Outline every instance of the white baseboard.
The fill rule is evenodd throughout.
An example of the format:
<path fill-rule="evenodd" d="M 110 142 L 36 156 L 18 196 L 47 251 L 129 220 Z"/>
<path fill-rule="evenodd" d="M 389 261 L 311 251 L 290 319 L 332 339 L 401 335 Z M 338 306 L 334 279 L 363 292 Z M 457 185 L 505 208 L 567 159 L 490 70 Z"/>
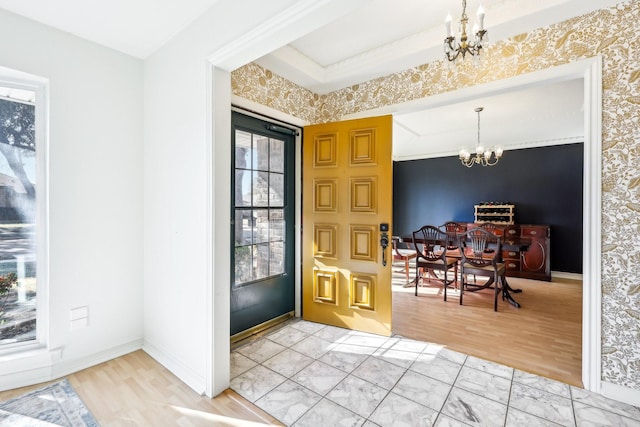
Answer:
<path fill-rule="evenodd" d="M 556 271 L 552 271 L 551 273 L 551 277 L 554 278 L 566 279 L 573 280 L 577 280 L 582 281 L 583 279 L 583 275 L 578 273 L 560 272 Z"/>
<path fill-rule="evenodd" d="M 63 349 L 42 349 L 24 352 L 18 352 L 0 358 L 0 391 L 4 391 L 51 381 L 79 371 L 140 349 L 142 345 L 142 339 L 131 342 L 77 359 L 69 360 L 63 360 Z"/>
<path fill-rule="evenodd" d="M 627 387 L 603 381 L 601 384 L 601 394 L 606 397 L 612 399 L 638 407 L 640 407 L 640 390 L 634 389 Z"/>
<path fill-rule="evenodd" d="M 178 359 L 167 351 L 165 351 L 145 340 L 142 349 L 154 359 L 166 368 L 196 392 L 201 395 L 205 395 L 206 391 L 206 380 L 203 375 L 199 374 L 189 367 L 185 365 Z"/>
<path fill-rule="evenodd" d="M 116 358 L 141 349 L 143 341 L 141 338 L 133 341 L 81 358 L 67 361 L 63 361 L 53 366 L 52 371 L 52 379 L 59 378 Z"/>

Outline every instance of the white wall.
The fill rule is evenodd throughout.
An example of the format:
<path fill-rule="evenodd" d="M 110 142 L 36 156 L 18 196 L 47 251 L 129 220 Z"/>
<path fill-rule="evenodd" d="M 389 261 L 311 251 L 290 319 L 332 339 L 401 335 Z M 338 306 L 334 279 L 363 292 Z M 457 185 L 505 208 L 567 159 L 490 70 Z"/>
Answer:
<path fill-rule="evenodd" d="M 230 233 L 230 71 L 291 41 L 361 4 L 364 0 L 347 3 L 339 0 L 291 0 L 251 1 L 219 0 L 210 10 L 145 61 L 144 195 L 145 199 L 144 229 L 145 325 L 145 350 L 198 392 L 217 394 L 228 385 Z M 214 71 L 210 64 L 220 67 Z"/>
<path fill-rule="evenodd" d="M 240 20 L 239 7 L 230 1 L 220 1 L 202 17 L 145 61 L 145 121 L 144 180 L 145 208 L 144 225 L 145 247 L 144 269 L 145 281 L 145 350 L 162 363 L 198 392 L 207 391 L 213 327 L 211 317 L 213 258 L 226 259 L 226 284 L 229 276 L 228 234 L 219 238 L 226 242 L 226 253 L 214 254 L 212 247 L 212 201 L 229 191 L 229 185 L 222 184 L 213 192 L 211 131 L 210 124 L 212 110 L 211 73 L 207 57 L 212 51 L 248 31 L 262 19 L 267 19 L 270 11 L 292 0 L 281 0 L 252 10 L 252 14 Z M 228 323 L 219 322 L 216 326 L 229 336 Z M 219 353 L 229 353 L 227 349 L 215 349 Z M 230 106 L 227 102 L 227 110 L 230 117 Z"/>
<path fill-rule="evenodd" d="M 57 377 L 141 347 L 143 334 L 143 270 L 142 265 L 143 167 L 143 63 L 138 60 L 4 11 L 0 10 L 0 66 L 14 69 L 47 79 L 49 92 L 49 195 L 50 199 L 49 248 L 49 349 L 55 352 L 42 352 L 31 359 L 19 361 L 9 356 L 0 357 L 0 390 Z M 70 331 L 70 309 L 84 306 L 89 308 L 88 328 Z"/>

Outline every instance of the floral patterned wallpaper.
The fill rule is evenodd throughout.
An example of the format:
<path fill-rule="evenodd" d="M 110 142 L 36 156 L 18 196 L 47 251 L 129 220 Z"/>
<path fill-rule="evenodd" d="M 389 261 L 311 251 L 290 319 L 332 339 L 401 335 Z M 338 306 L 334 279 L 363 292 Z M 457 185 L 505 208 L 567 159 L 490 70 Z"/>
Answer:
<path fill-rule="evenodd" d="M 316 112 L 320 103 L 320 96 L 289 81 L 256 64 L 251 63 L 231 72 L 232 93 L 241 97 L 287 113 L 311 123 L 317 123 Z"/>
<path fill-rule="evenodd" d="M 628 0 L 614 7 L 600 10 L 493 44 L 487 50 L 482 67 L 474 67 L 470 60 L 451 71 L 442 60 L 429 63 L 394 74 L 355 85 L 324 95 L 314 94 L 254 64 L 250 64 L 232 72 L 233 93 L 315 123 L 337 120 L 344 115 L 399 103 L 540 70 L 599 55 L 603 57 L 603 114 L 602 219 L 602 380 L 629 388 L 640 388 L 640 247 L 636 243 L 640 224 L 640 72 L 640 1 Z"/>

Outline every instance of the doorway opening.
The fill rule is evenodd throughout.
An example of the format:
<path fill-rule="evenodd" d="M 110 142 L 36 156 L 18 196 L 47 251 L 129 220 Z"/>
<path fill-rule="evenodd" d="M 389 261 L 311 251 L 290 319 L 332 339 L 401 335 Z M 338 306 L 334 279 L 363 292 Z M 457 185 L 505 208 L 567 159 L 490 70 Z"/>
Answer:
<path fill-rule="evenodd" d="M 583 258 L 584 262 L 583 273 L 583 382 L 585 389 L 600 393 L 601 356 L 600 352 L 601 286 L 599 282 L 601 271 L 600 231 L 601 227 L 601 180 L 602 138 L 601 134 L 602 112 L 601 98 L 602 94 L 602 62 L 600 57 L 595 57 L 525 75 L 476 86 L 399 105 L 393 105 L 343 116 L 341 120 L 386 114 L 427 105 L 443 105 L 460 100 L 477 98 L 487 93 L 507 91 L 514 87 L 539 84 L 556 79 L 584 78 L 585 102 L 585 151 L 584 156 L 585 172 L 584 179 Z M 228 113 L 216 110 L 213 122 L 216 133 L 214 139 L 214 153 L 216 170 L 225 171 L 228 166 L 227 153 L 228 147 L 225 129 L 230 129 Z M 217 63 L 212 60 L 216 101 L 231 101 L 230 74 L 216 67 Z M 220 295 L 211 306 L 211 312 L 224 313 L 229 308 L 228 281 L 216 281 L 217 275 L 224 279 L 225 273 L 214 273 L 214 292 Z M 225 387 L 230 362 L 226 359 L 215 359 L 212 380 L 213 388 Z M 222 349 L 228 346 L 228 337 L 213 333 L 212 347 Z M 220 203 L 230 207 L 230 201 L 225 197 Z"/>
<path fill-rule="evenodd" d="M 600 393 L 601 381 L 601 300 L 602 296 L 600 279 L 601 275 L 601 210 L 602 108 L 602 57 L 594 57 L 539 71 L 489 83 L 469 87 L 400 104 L 392 105 L 343 116 L 342 120 L 384 114 L 391 114 L 448 105 L 504 93 L 517 89 L 534 87 L 566 80 L 582 79 L 584 92 L 584 118 L 583 125 L 584 147 L 583 199 L 582 244 L 583 273 L 582 302 L 582 381 L 585 389 Z"/>

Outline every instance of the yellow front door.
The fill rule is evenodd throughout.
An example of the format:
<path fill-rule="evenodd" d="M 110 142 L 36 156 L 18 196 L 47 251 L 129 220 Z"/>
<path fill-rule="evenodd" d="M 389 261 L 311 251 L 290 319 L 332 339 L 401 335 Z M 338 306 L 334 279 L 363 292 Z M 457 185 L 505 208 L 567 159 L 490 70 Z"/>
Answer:
<path fill-rule="evenodd" d="M 382 250 L 380 224 L 391 224 L 392 214 L 392 116 L 383 116 L 304 127 L 303 145 L 303 319 L 311 321 L 389 336 L 391 332 L 391 248 Z"/>

